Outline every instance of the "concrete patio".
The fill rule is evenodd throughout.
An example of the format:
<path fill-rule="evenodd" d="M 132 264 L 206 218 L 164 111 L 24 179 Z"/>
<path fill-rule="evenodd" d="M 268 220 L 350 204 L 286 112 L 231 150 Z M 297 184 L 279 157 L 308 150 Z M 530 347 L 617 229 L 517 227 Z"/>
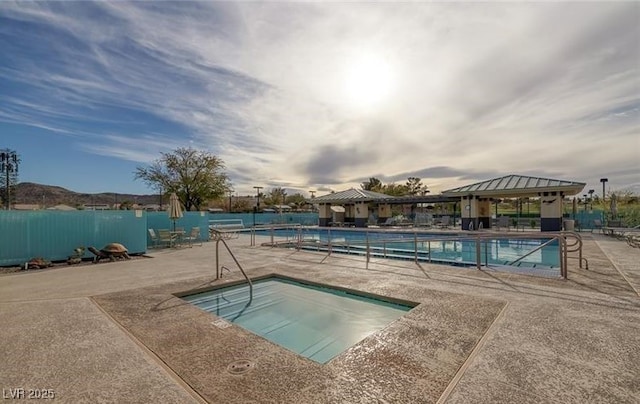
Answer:
<path fill-rule="evenodd" d="M 215 317 L 183 302 L 173 294 L 244 279 L 227 253 L 221 253 L 221 262 L 232 270 L 215 282 L 214 242 L 200 247 L 152 251 L 152 258 L 0 275 L 1 358 L 0 381 L 4 399 L 19 390 L 53 389 L 56 402 L 186 403 L 191 402 L 236 403 L 256 402 L 337 403 L 640 403 L 640 249 L 599 234 L 586 234 L 584 251 L 590 270 L 580 269 L 576 260 L 569 260 L 569 280 L 563 280 L 381 259 L 374 260 L 366 270 L 363 258 L 249 246 L 248 236 L 232 241 L 232 249 L 251 278 L 272 273 L 420 303 L 413 310 L 381 331 L 368 337 L 324 365 L 303 358 L 236 326 L 221 329 L 212 324 Z M 242 359 L 252 361 L 256 367 L 240 376 L 227 371 L 229 364 Z"/>

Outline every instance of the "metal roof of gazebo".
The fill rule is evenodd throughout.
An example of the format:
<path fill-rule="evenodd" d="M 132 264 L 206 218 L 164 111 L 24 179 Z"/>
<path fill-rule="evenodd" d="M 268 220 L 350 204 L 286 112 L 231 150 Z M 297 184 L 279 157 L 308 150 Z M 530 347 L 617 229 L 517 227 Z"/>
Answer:
<path fill-rule="evenodd" d="M 436 203 L 447 202 L 457 202 L 459 198 L 441 195 L 431 195 L 395 196 L 359 189 L 352 188 L 347 190 L 325 195 L 308 200 L 313 203 L 324 203 L 347 204 L 358 202 L 368 202 L 392 204 Z"/>
<path fill-rule="evenodd" d="M 584 183 L 554 179 L 516 175 L 509 175 L 476 183 L 456 188 L 443 191 L 442 194 L 446 196 L 464 196 L 468 195 L 481 196 L 501 196 L 505 197 L 532 196 L 538 196 L 539 193 L 548 192 L 561 192 L 567 195 L 574 195 L 580 193 L 587 183 Z"/>
<path fill-rule="evenodd" d="M 384 199 L 392 198 L 391 196 L 384 194 L 366 190 L 352 188 L 347 190 L 324 195 L 308 200 L 313 203 L 339 203 L 337 204 L 360 202 L 366 202 Z"/>

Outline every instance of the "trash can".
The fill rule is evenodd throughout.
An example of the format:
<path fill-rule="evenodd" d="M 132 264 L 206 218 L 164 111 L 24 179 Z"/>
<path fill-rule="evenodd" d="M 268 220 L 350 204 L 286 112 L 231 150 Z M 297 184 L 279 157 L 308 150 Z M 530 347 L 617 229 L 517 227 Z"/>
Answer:
<path fill-rule="evenodd" d="M 575 227 L 575 221 L 573 220 L 564 220 L 563 223 L 563 227 L 565 231 L 574 231 Z"/>

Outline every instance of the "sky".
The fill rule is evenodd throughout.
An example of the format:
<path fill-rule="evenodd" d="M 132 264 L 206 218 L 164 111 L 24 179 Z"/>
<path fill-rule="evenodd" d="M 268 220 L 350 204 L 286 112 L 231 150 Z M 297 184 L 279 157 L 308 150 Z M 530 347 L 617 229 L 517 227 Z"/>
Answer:
<path fill-rule="evenodd" d="M 516 174 L 584 182 L 599 195 L 603 192 L 599 178 L 608 177 L 607 191 L 628 189 L 640 194 L 640 2 L 265 2 L 109 1 L 21 2 L 1 1 L 0 14 L 0 147 L 16 150 L 20 156 L 19 181 L 61 186 L 77 192 L 153 193 L 153 189 L 134 177 L 135 167 L 144 166 L 179 147 L 193 147 L 221 157 L 237 194 L 255 194 L 254 186 L 286 188 L 288 193 L 317 191 L 316 196 L 357 186 L 373 176 L 387 183 L 404 183 L 409 176 L 419 177 L 432 193 L 505 175 Z"/>

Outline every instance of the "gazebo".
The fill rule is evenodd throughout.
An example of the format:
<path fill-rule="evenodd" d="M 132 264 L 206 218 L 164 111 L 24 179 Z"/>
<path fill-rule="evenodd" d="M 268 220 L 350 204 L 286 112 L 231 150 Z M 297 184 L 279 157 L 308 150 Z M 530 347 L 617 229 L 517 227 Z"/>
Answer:
<path fill-rule="evenodd" d="M 540 217 L 541 221 L 541 231 L 558 231 L 562 230 L 563 197 L 579 194 L 585 187 L 586 183 L 563 180 L 517 175 L 504 176 L 444 191 L 442 195 L 460 198 L 462 210 L 462 228 L 466 230 L 477 229 L 481 226 L 488 229 L 491 225 L 491 202 L 496 198 L 506 198 L 539 197 L 541 201 Z"/>
<path fill-rule="evenodd" d="M 352 188 L 347 190 L 328 194 L 311 199 L 308 201 L 318 205 L 319 213 L 319 226 L 329 226 L 332 222 L 333 212 L 332 207 L 339 206 L 344 207 L 344 215 L 345 222 L 352 223 L 357 227 L 365 227 L 369 216 L 369 204 L 375 201 L 382 201 L 392 198 L 391 196 L 371 191 Z M 380 219 L 391 217 L 391 210 L 390 205 L 384 204 L 378 204 L 378 215 Z"/>

